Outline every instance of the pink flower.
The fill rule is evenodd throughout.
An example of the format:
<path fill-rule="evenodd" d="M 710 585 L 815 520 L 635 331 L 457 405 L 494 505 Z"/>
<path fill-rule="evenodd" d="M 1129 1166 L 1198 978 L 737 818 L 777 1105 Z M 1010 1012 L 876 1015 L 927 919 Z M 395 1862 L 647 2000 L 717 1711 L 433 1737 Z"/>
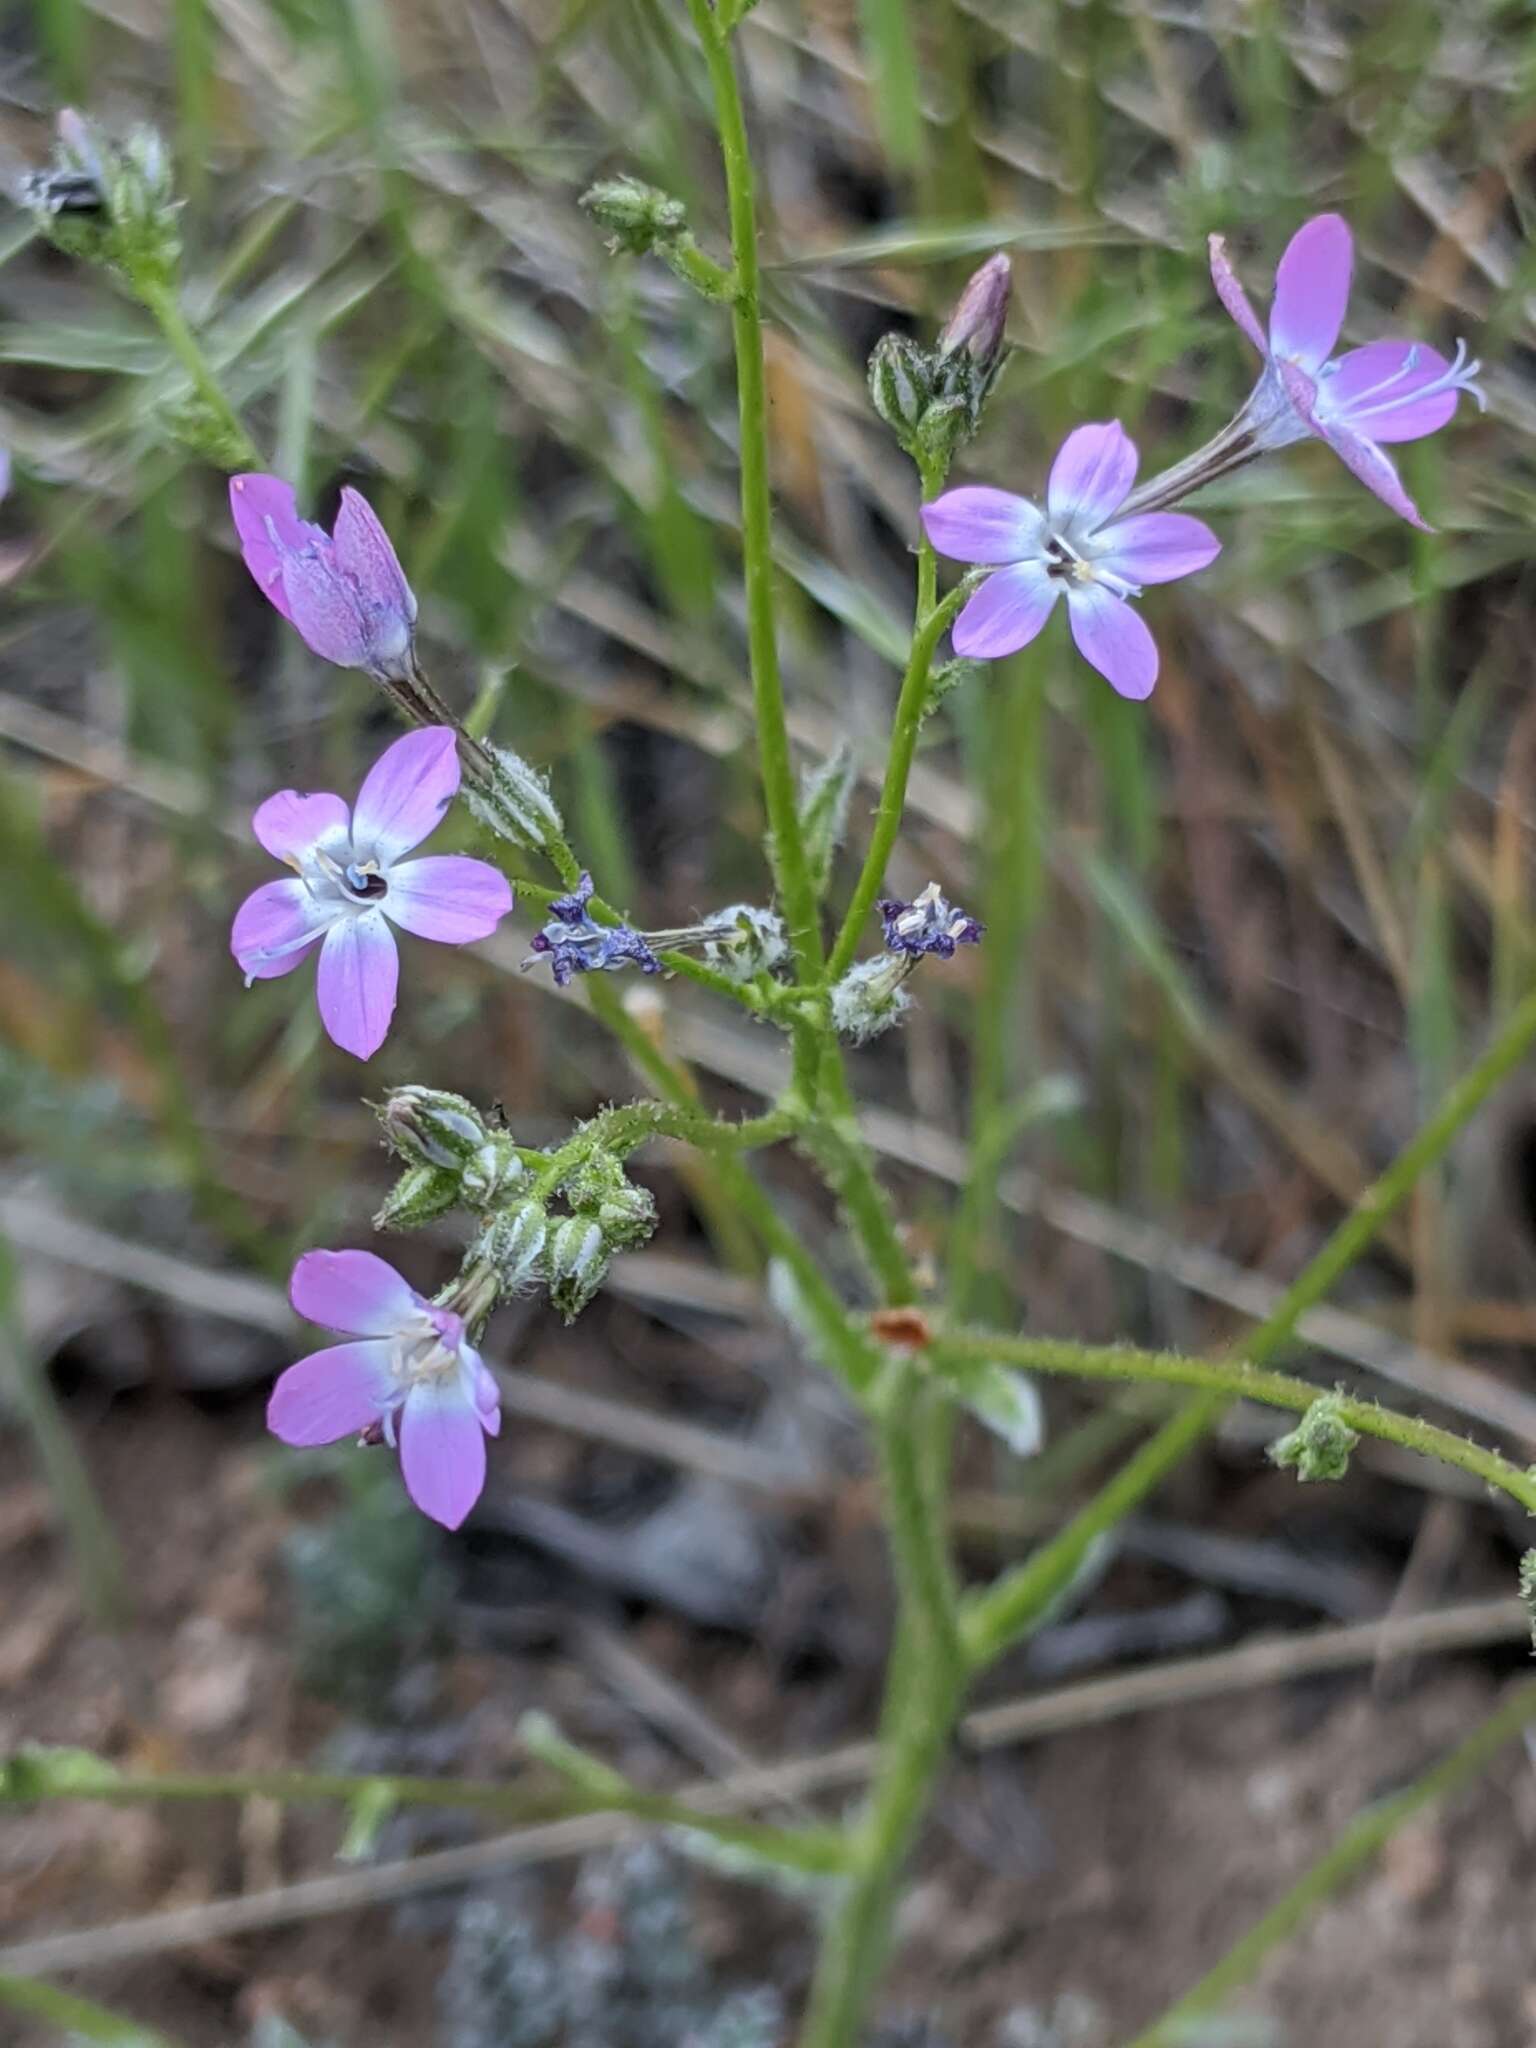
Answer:
<path fill-rule="evenodd" d="M 989 487 L 963 487 L 947 492 L 921 509 L 929 539 L 942 554 L 970 563 L 998 567 L 960 612 L 951 638 L 961 656 L 993 660 L 1033 641 L 1059 599 L 1066 597 L 1072 634 L 1079 651 L 1126 698 L 1148 697 L 1158 674 L 1158 653 L 1150 632 L 1129 602 L 1147 584 L 1174 580 L 1206 567 L 1220 551 L 1220 542 L 1203 522 L 1182 513 L 1149 513 L 1115 519 L 1132 488 L 1139 462 L 1136 449 L 1117 421 L 1080 426 L 1064 441 L 1051 468 L 1044 511 L 1028 499 Z"/>
<path fill-rule="evenodd" d="M 259 806 L 252 821 L 256 837 L 268 852 L 294 869 L 296 878 L 264 884 L 246 899 L 234 919 L 230 947 L 249 982 L 288 974 L 318 943 L 317 993 L 321 1017 L 332 1042 L 362 1059 L 370 1058 L 386 1037 L 396 1001 L 398 954 L 390 923 L 423 938 L 458 946 L 487 938 L 514 904 L 507 878 L 486 862 L 464 856 L 429 856 L 408 862 L 401 859 L 435 828 L 460 785 L 455 733 L 448 727 L 429 727 L 407 734 L 387 748 L 366 777 L 352 812 L 338 794 L 282 791 Z"/>
<path fill-rule="evenodd" d="M 1352 274 L 1353 252 L 1351 232 L 1341 216 L 1326 213 L 1307 222 L 1290 240 L 1278 267 L 1267 336 L 1232 268 L 1221 235 L 1209 238 L 1213 281 L 1226 310 L 1266 360 L 1261 378 L 1241 417 L 1258 453 L 1314 436 L 1327 442 L 1354 475 L 1401 517 L 1430 531 L 1380 444 L 1424 438 L 1449 422 L 1464 391 L 1483 409 L 1487 400 L 1475 380 L 1480 368 L 1459 340 L 1451 362 L 1422 342 L 1378 340 L 1334 358 L 1331 354 L 1342 328 Z"/>
<path fill-rule="evenodd" d="M 342 667 L 359 668 L 382 680 L 408 680 L 414 672 L 413 630 L 418 608 L 390 541 L 372 509 L 354 488 L 344 488 L 333 534 L 298 516 L 293 488 L 277 477 L 249 472 L 230 479 L 230 504 L 246 564 L 264 594 L 320 657 Z"/>
<path fill-rule="evenodd" d="M 461 1316 L 424 1299 L 389 1264 L 368 1251 L 316 1251 L 301 1256 L 291 1275 L 290 1298 L 298 1314 L 351 1340 L 304 1356 L 280 1375 L 268 1403 L 267 1426 L 283 1443 L 300 1448 L 328 1444 L 351 1435 L 379 1435 L 393 1447 L 397 1441 L 406 1490 L 418 1509 L 450 1529 L 458 1529 L 483 1490 L 486 1468 L 485 1436 L 500 1433 L 499 1397 L 494 1379 L 467 1338 Z"/>

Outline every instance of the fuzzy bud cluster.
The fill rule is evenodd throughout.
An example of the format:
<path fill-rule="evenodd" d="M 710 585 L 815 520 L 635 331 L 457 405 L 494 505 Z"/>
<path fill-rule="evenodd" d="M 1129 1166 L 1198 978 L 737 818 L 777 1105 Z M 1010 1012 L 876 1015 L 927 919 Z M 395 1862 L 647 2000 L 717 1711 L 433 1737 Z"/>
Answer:
<path fill-rule="evenodd" d="M 1297 1427 L 1269 1446 L 1268 1456 L 1276 1466 L 1294 1468 L 1301 1482 L 1343 1479 L 1347 1471 L 1350 1455 L 1359 1442 L 1359 1435 L 1344 1419 L 1342 1397 L 1336 1393 L 1322 1396 L 1308 1407 Z"/>
<path fill-rule="evenodd" d="M 926 471 L 946 472 L 957 450 L 979 430 L 984 409 L 1005 358 L 1005 327 L 1011 288 L 1011 270 L 1007 256 L 998 253 L 973 275 L 934 346 L 928 348 L 894 331 L 880 339 L 870 359 L 868 375 L 872 404 L 906 453 Z"/>
<path fill-rule="evenodd" d="M 564 849 L 564 823 L 543 776 L 524 759 L 507 749 L 488 744 L 480 749 L 480 770 L 464 789 L 465 801 L 476 818 L 498 836 L 523 849 L 550 857 Z"/>
<path fill-rule="evenodd" d="M 407 1164 L 405 1173 L 375 1219 L 377 1228 L 414 1229 L 458 1205 L 484 1215 L 506 1203 L 526 1174 L 515 1143 L 507 1133 L 490 1127 L 467 1098 L 445 1091 L 407 1085 L 392 1091 L 377 1111 L 387 1145 Z"/>
<path fill-rule="evenodd" d="M 19 194 L 41 233 L 63 251 L 79 260 L 103 264 L 117 271 L 137 293 L 168 289 L 174 280 L 180 255 L 180 237 L 169 154 L 159 133 L 147 126 L 136 127 L 120 143 L 70 108 L 58 115 L 52 164 L 27 176 Z"/>

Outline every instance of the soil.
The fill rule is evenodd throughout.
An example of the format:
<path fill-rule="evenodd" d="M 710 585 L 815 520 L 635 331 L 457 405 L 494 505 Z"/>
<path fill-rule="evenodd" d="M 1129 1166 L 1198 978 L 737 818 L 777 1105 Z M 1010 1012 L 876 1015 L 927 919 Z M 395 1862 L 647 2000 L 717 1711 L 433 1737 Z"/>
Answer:
<path fill-rule="evenodd" d="M 953 1766 L 903 1913 L 890 2007 L 934 2020 L 955 2048 L 1044 2041 L 1112 2048 L 1196 1979 L 1369 1801 L 1415 1776 L 1478 1721 L 1517 1659 L 1397 1665 L 1125 1720 Z M 278 1496 L 256 1401 L 204 1403 L 148 1390 L 112 1401 L 78 1395 L 69 1408 L 106 1507 L 122 1535 L 138 1598 L 133 1623 L 114 1635 L 81 1616 L 72 1562 L 19 1440 L 0 1441 L 0 1750 L 31 1739 L 86 1746 L 129 1768 L 244 1771 L 295 1762 L 358 1725 L 298 1683 L 282 1543 L 313 1501 Z M 1536 1857 L 1536 1777 L 1514 1746 L 1474 1788 L 1398 1834 L 1379 1863 L 1279 1950 L 1239 2005 L 1252 2022 L 1201 2039 L 1316 2048 L 1515 2048 L 1536 2040 L 1536 1963 L 1527 1905 Z M 79 1974 L 77 1988 L 201 2048 L 235 2048 L 265 2011 L 341 2048 L 431 2042 L 450 1901 L 354 1913 Z M 0 1831 L 0 1922 L 8 1942 L 277 1884 L 334 1868 L 336 1817 L 254 1801 L 146 1809 L 57 1804 L 7 1813 Z M 488 1631 L 461 1598 L 458 1642 L 412 1675 L 417 1726 L 451 1730 L 440 1768 L 506 1771 L 521 1710 L 546 1703 L 629 1766 L 657 1777 L 660 1754 L 555 1647 L 540 1616 L 561 1598 L 554 1580 Z M 683 1675 L 720 1724 L 762 1755 L 865 1732 L 864 1690 L 813 1660 L 787 1688 L 754 1648 L 628 1603 L 621 1622 L 654 1663 Z M 773 1966 L 793 1996 L 809 1955 L 804 1932 L 778 1907 L 765 1922 L 746 1888 L 701 1901 L 721 1968 L 766 1969 L 765 1926 L 779 1929 Z M 528 1427 L 519 1456 L 529 1471 L 562 1469 L 561 1439 Z M 486 1569 L 473 1537 L 447 1552 L 463 1595 Z M 421 1846 L 468 1836 L 470 1824 L 450 1816 L 410 1835 Z M 560 1864 L 545 1874 L 557 1912 L 572 1872 Z M 21 2048 L 53 2038 L 21 2029 L 3 2037 Z"/>

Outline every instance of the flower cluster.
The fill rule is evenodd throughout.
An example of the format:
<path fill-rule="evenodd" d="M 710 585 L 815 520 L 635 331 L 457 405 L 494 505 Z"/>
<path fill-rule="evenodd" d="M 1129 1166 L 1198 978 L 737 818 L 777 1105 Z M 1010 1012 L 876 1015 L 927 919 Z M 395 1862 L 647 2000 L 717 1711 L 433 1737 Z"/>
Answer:
<path fill-rule="evenodd" d="M 924 956 L 952 959 L 958 946 L 980 944 L 985 928 L 978 920 L 951 904 L 936 882 L 929 882 L 914 900 L 884 899 L 877 904 L 884 932 L 885 953 L 854 965 L 831 990 L 832 1020 L 837 1033 L 858 1045 L 888 1031 L 909 1008 L 912 1000 L 903 985 Z"/>
<path fill-rule="evenodd" d="M 937 882 L 930 882 L 911 903 L 896 899 L 882 899 L 877 906 L 884 928 L 886 951 L 917 958 L 930 953 L 946 959 L 952 957 L 958 945 L 979 944 L 986 928 L 971 915 L 955 908 L 943 894 Z"/>
<path fill-rule="evenodd" d="M 1326 441 L 1357 477 L 1403 519 L 1426 526 L 1381 444 L 1418 439 L 1448 423 L 1463 392 L 1484 406 L 1477 370 L 1460 342 L 1450 362 L 1422 342 L 1380 341 L 1333 356 L 1346 309 L 1353 259 L 1351 233 L 1339 215 L 1322 215 L 1298 230 L 1281 259 L 1267 334 L 1238 282 L 1219 235 L 1211 239 L 1212 276 L 1222 303 L 1264 358 L 1259 382 L 1235 419 L 1206 448 L 1137 487 L 1138 453 L 1118 421 L 1079 426 L 1063 443 L 1050 472 L 1045 504 L 990 487 L 960 487 L 921 508 L 927 536 L 938 552 L 991 572 L 957 617 L 952 642 L 961 657 L 995 660 L 1033 641 L 1063 597 L 1077 649 L 1125 697 L 1142 700 L 1154 689 L 1159 665 L 1156 643 L 1132 604 L 1148 584 L 1174 581 L 1209 566 L 1221 547 L 1203 522 L 1165 509 L 1205 484 L 1260 455 L 1312 436 Z"/>

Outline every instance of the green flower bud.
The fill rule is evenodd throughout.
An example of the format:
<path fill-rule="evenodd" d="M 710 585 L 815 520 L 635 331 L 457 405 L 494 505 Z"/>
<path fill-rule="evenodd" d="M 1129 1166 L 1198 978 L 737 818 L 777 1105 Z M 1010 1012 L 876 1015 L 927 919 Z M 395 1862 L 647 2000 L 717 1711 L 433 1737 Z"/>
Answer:
<path fill-rule="evenodd" d="M 550 1221 L 541 1202 L 527 1198 L 498 1211 L 487 1224 L 475 1248 L 475 1255 L 489 1261 L 495 1268 L 503 1294 L 514 1295 L 528 1291 L 537 1279 L 540 1260 L 547 1242 Z"/>
<path fill-rule="evenodd" d="M 545 1251 L 545 1272 L 551 1302 L 569 1322 L 574 1320 L 592 1298 L 606 1274 L 612 1253 L 596 1216 L 580 1213 L 560 1220 L 549 1233 Z"/>
<path fill-rule="evenodd" d="M 1296 1428 L 1271 1444 L 1267 1454 L 1278 1467 L 1294 1467 L 1301 1482 L 1342 1479 L 1347 1471 L 1350 1455 L 1360 1438 L 1342 1417 L 1342 1397 L 1336 1393 L 1320 1397 L 1309 1406 Z"/>
<path fill-rule="evenodd" d="M 544 779 L 528 762 L 505 748 L 484 746 L 485 772 L 464 788 L 464 796 L 472 813 L 495 834 L 527 850 L 548 855 L 564 847 L 564 822 Z"/>
<path fill-rule="evenodd" d="M 933 397 L 935 367 L 932 355 L 906 336 L 890 332 L 878 341 L 868 362 L 868 380 L 871 400 L 878 415 L 887 424 L 903 449 L 914 454 L 923 417 Z"/>
<path fill-rule="evenodd" d="M 21 195 L 39 229 L 54 245 L 79 260 L 100 263 L 118 271 L 134 291 L 166 290 L 174 281 L 180 254 L 180 239 L 168 152 L 156 130 L 138 126 L 120 143 L 70 108 L 58 116 L 53 164 L 27 177 Z"/>
<path fill-rule="evenodd" d="M 422 1164 L 408 1167 L 373 1218 L 374 1229 L 404 1231 L 419 1228 L 449 1212 L 459 1201 L 459 1178 L 453 1170 Z"/>
<path fill-rule="evenodd" d="M 646 1189 L 629 1180 L 618 1160 L 608 1153 L 597 1153 L 582 1162 L 567 1178 L 561 1189 L 574 1211 L 598 1224 L 609 1252 L 645 1242 L 656 1228 L 657 1214 L 654 1199 Z"/>
<path fill-rule="evenodd" d="M 686 208 L 681 201 L 628 175 L 596 182 L 578 201 L 610 235 L 609 249 L 643 255 L 679 237 L 687 228 Z"/>
<path fill-rule="evenodd" d="M 459 1172 L 468 1167 L 493 1139 L 480 1114 L 467 1099 L 453 1093 L 412 1085 L 392 1089 L 377 1112 L 388 1145 L 399 1157 L 411 1162 Z"/>
<path fill-rule="evenodd" d="M 524 1167 L 510 1138 L 500 1133 L 492 1133 L 462 1166 L 459 1183 L 462 1202 L 471 1209 L 484 1211 L 497 1207 L 523 1177 Z"/>

